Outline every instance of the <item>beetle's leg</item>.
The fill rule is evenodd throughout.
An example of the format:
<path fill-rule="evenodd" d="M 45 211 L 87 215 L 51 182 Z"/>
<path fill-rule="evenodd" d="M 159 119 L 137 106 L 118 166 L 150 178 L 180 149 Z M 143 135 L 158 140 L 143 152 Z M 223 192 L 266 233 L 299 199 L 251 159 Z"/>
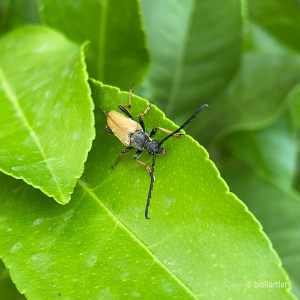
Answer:
<path fill-rule="evenodd" d="M 158 127 L 158 129 L 168 134 L 171 134 L 172 132 L 173 131 L 160 127 Z M 173 136 L 178 137 L 185 135 L 184 133 L 178 132 L 174 134 L 173 135 Z"/>
<path fill-rule="evenodd" d="M 132 97 L 133 87 L 131 87 L 128 94 L 128 105 L 124 107 L 126 107 L 130 109 L 132 106 Z"/>
<path fill-rule="evenodd" d="M 143 118 L 151 108 L 152 107 L 152 103 L 151 103 L 149 104 L 148 104 L 143 113 L 140 114 Z"/>
<path fill-rule="evenodd" d="M 122 155 L 132 150 L 134 148 L 130 146 L 128 147 L 124 147 L 126 148 L 122 149 L 120 153 L 112 167 L 113 168 L 119 163 L 122 157 Z"/>
<path fill-rule="evenodd" d="M 139 123 L 143 129 L 144 133 L 145 131 L 145 125 L 143 119 L 143 118 L 151 108 L 152 104 L 148 104 L 146 108 L 143 113 L 142 113 L 138 115 L 138 119 Z"/>
<path fill-rule="evenodd" d="M 142 115 L 138 115 L 138 121 L 142 128 L 145 133 L 145 125 L 143 120 L 141 116 Z"/>
<path fill-rule="evenodd" d="M 157 126 L 155 129 L 154 127 L 151 131 L 149 136 L 151 137 L 149 138 L 153 138 L 156 134 L 158 130 Z"/>
<path fill-rule="evenodd" d="M 141 118 L 145 117 L 145 116 L 150 109 L 151 109 L 152 105 L 152 103 L 148 104 L 144 111 L 144 112 L 139 114 L 138 117 L 140 116 Z"/>
<path fill-rule="evenodd" d="M 106 126 L 104 129 L 104 130 L 106 133 L 113 134 L 113 133 L 110 127 Z"/>
<path fill-rule="evenodd" d="M 119 109 L 129 117 L 129 118 L 133 120 L 133 118 L 129 111 L 122 105 L 118 105 Z"/>
<path fill-rule="evenodd" d="M 128 104 L 122 104 L 121 106 L 126 109 L 131 109 L 132 105 L 132 97 L 133 87 L 131 88 L 130 89 L 128 93 Z M 121 110 L 123 111 L 122 108 Z"/>
<path fill-rule="evenodd" d="M 144 162 L 137 159 L 140 157 L 144 150 L 138 150 L 134 155 L 134 159 L 140 164 L 144 166 L 149 175 L 151 176 L 151 168 Z"/>

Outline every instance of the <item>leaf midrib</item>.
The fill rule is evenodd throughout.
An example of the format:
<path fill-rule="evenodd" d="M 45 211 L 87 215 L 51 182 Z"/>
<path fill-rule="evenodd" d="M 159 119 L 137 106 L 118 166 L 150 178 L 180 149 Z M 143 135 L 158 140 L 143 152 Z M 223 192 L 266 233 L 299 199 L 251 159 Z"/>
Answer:
<path fill-rule="evenodd" d="M 27 119 L 26 116 L 19 103 L 16 94 L 13 89 L 10 85 L 5 76 L 2 68 L 0 65 L 0 81 L 3 85 L 3 89 L 9 101 L 10 101 L 14 108 L 16 112 L 16 114 L 20 119 L 23 124 L 28 131 L 41 155 L 52 177 L 60 195 L 62 201 L 65 198 L 56 177 L 51 165 L 49 164 L 43 147 L 37 135 Z M 44 189 L 40 186 L 38 187 L 42 190 Z M 50 195 L 53 196 L 55 195 Z"/>
<path fill-rule="evenodd" d="M 132 239 L 152 258 L 154 262 L 155 262 L 170 275 L 173 280 L 180 286 L 194 299 L 199 299 L 195 293 L 177 276 L 173 274 L 171 270 L 156 257 L 147 247 L 125 224 L 121 222 L 119 218 L 111 212 L 111 211 L 99 198 L 84 182 L 79 179 L 78 184 L 83 190 L 85 192 L 93 199 L 105 210 L 108 215 L 116 224 L 121 229 Z"/>

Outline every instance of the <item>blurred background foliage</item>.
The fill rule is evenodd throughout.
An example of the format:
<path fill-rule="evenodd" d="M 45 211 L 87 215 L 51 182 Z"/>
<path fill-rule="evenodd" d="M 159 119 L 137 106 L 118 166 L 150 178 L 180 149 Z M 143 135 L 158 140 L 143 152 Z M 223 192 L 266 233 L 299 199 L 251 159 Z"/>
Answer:
<path fill-rule="evenodd" d="M 176 0 L 108 1 L 122 12 L 132 6 L 141 6 L 142 17 L 128 13 L 126 20 L 115 18 L 108 13 L 107 21 L 115 24 L 110 35 L 123 34 L 128 43 L 118 45 L 112 44 L 106 53 L 107 67 L 100 70 L 94 55 L 101 51 L 101 41 L 95 28 L 101 28 L 101 18 L 97 18 L 97 9 L 94 16 L 84 15 L 92 10 L 77 9 L 83 1 L 17 0 L 0 0 L 0 35 L 18 26 L 29 23 L 44 23 L 60 30 L 77 42 L 91 41 L 87 51 L 87 62 L 89 70 L 94 78 L 127 90 L 132 83 L 136 83 L 136 93 L 152 101 L 165 111 L 168 117 L 180 122 L 202 103 L 208 103 L 210 107 L 208 112 L 197 119 L 188 131 L 205 146 L 233 192 L 239 196 L 263 225 L 265 231 L 270 238 L 292 280 L 294 292 L 300 298 L 300 182 L 299 159 L 300 97 L 300 0 L 210 0 Z M 124 26 L 129 23 L 140 28 L 139 37 L 145 30 L 145 40 L 135 37 L 135 33 L 124 30 Z M 124 60 L 121 51 L 139 53 L 138 59 Z M 69 24 L 62 21 L 64 12 L 73 15 L 75 20 Z M 57 18 L 48 18 L 47 10 L 57 10 Z M 83 35 L 82 26 L 89 27 L 90 35 Z M 128 78 L 121 76 L 110 75 L 128 73 Z M 92 6 L 95 1 L 90 0 L 85 2 Z M 118 50 L 118 60 L 115 56 L 114 50 Z M 144 48 L 144 42 L 149 49 Z"/>

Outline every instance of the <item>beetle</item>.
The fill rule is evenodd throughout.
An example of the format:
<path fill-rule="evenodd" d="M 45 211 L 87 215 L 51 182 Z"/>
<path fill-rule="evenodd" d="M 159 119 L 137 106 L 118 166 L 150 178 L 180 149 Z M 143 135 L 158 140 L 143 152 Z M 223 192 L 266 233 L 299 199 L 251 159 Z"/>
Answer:
<path fill-rule="evenodd" d="M 206 104 L 201 105 L 185 122 L 174 131 L 169 130 L 161 127 L 156 127 L 151 130 L 150 134 L 147 134 L 143 118 L 150 109 L 152 104 L 147 105 L 146 110 L 137 116 L 139 122 L 136 122 L 131 114 L 128 110 L 132 107 L 132 89 L 128 92 L 129 103 L 124 105 L 118 105 L 118 107 L 123 114 L 114 110 L 110 111 L 106 113 L 107 123 L 105 130 L 107 133 L 114 134 L 120 141 L 120 142 L 126 146 L 120 153 L 113 166 L 116 166 L 119 162 L 123 154 L 127 153 L 133 149 L 137 149 L 133 157 L 137 162 L 144 166 L 150 176 L 150 184 L 145 210 L 145 218 L 150 219 L 148 215 L 152 192 L 155 179 L 154 174 L 155 163 L 157 156 L 166 153 L 165 149 L 162 146 L 169 138 L 175 136 L 175 137 L 185 135 L 179 131 L 184 128 L 204 109 L 209 106 Z M 139 159 L 139 158 L 144 151 L 147 151 L 152 157 L 152 163 L 151 167 Z M 158 130 L 164 131 L 168 135 L 159 141 L 154 139 L 153 139 Z"/>

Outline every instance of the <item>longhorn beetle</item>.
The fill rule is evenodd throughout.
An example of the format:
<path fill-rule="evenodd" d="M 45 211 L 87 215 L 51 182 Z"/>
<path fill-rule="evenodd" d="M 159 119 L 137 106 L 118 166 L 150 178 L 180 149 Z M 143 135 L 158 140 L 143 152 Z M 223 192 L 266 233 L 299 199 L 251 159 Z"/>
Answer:
<path fill-rule="evenodd" d="M 122 155 L 134 149 L 138 149 L 135 153 L 133 158 L 139 163 L 145 167 L 150 176 L 150 185 L 145 210 L 145 218 L 150 219 L 148 215 L 153 186 L 155 180 L 154 173 L 154 169 L 157 155 L 165 153 L 165 149 L 162 147 L 163 143 L 173 136 L 180 136 L 185 135 L 179 131 L 184 128 L 204 109 L 208 107 L 207 103 L 201 106 L 179 127 L 174 131 L 159 127 L 156 127 L 152 129 L 149 135 L 146 132 L 145 126 L 143 118 L 150 109 L 151 105 L 150 103 L 142 113 L 138 115 L 138 124 L 133 118 L 131 113 L 127 110 L 131 108 L 132 98 L 132 88 L 128 95 L 129 104 L 125 105 L 118 105 L 118 107 L 127 117 L 120 113 L 113 110 L 107 113 L 107 126 L 105 127 L 105 131 L 114 135 L 127 147 L 123 148 L 114 164 L 115 167 L 121 159 Z M 152 156 L 152 164 L 150 168 L 145 162 L 139 160 L 139 158 L 145 150 L 147 150 L 148 154 Z M 153 139 L 158 130 L 160 130 L 168 134 L 168 135 L 159 141 Z"/>

